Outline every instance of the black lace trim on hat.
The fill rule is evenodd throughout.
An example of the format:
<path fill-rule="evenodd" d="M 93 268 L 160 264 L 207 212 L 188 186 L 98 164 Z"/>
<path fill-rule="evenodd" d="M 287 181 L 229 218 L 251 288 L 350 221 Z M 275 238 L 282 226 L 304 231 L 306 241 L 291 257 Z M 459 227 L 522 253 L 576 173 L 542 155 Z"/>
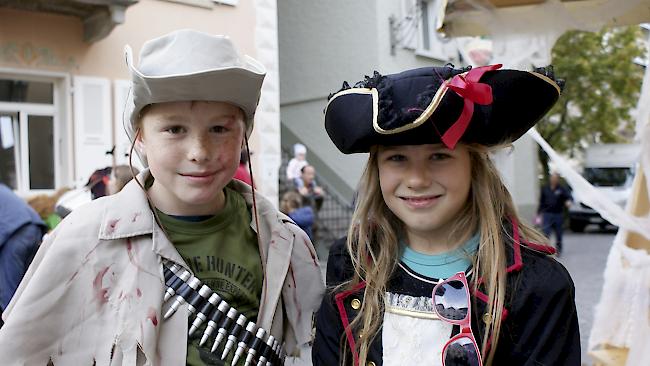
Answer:
<path fill-rule="evenodd" d="M 374 71 L 372 76 L 365 76 L 364 80 L 358 82 L 354 84 L 353 88 L 373 88 L 377 89 L 379 98 L 378 107 L 378 123 L 381 128 L 387 130 L 395 129 L 408 124 L 419 117 L 425 109 L 429 106 L 440 86 L 444 81 L 456 75 L 469 71 L 471 66 L 464 68 L 456 69 L 453 64 L 449 63 L 443 67 L 448 68 L 447 72 L 440 73 L 436 72 L 438 75 L 432 79 L 432 83 L 428 85 L 426 89 L 417 96 L 415 105 L 405 108 L 397 109 L 393 108 L 392 80 L 376 71 Z M 352 88 L 347 81 L 344 81 L 341 89 L 336 92 L 329 95 L 328 100 L 338 93 L 345 90 Z"/>
<path fill-rule="evenodd" d="M 563 91 L 565 86 L 565 81 L 564 79 L 556 78 L 554 73 L 554 69 L 552 65 L 549 65 L 545 67 L 534 68 L 533 71 L 534 72 L 545 76 L 552 80 L 557 84 L 560 89 L 560 91 Z"/>

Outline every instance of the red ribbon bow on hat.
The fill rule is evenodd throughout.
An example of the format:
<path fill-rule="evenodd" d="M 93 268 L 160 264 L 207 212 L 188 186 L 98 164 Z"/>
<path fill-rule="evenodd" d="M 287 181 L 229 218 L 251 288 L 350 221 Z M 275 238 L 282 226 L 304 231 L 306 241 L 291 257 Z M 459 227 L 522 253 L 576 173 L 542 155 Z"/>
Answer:
<path fill-rule="evenodd" d="M 461 114 L 451 127 L 442 135 L 441 140 L 447 148 L 453 149 L 464 133 L 469 125 L 474 111 L 474 104 L 487 105 L 491 104 L 493 100 L 492 89 L 490 85 L 478 82 L 484 73 L 488 71 L 496 70 L 502 67 L 502 64 L 495 64 L 471 69 L 466 75 L 459 74 L 455 76 L 447 83 L 447 87 L 451 89 L 464 99 L 464 106 Z"/>

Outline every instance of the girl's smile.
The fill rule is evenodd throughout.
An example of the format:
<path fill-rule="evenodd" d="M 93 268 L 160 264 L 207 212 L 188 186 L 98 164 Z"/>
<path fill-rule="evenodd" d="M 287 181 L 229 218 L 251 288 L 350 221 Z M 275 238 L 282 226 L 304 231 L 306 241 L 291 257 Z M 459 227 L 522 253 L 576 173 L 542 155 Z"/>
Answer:
<path fill-rule="evenodd" d="M 435 205 L 438 200 L 443 195 L 429 195 L 425 196 L 410 196 L 400 197 L 406 204 L 414 209 L 428 208 L 429 207 Z"/>

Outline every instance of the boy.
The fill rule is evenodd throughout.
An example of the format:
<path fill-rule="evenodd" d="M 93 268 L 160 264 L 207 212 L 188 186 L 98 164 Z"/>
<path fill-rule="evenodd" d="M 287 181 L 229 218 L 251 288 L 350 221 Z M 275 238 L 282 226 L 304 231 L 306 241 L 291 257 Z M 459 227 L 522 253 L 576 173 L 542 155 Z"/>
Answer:
<path fill-rule="evenodd" d="M 313 246 L 304 233 L 262 197 L 254 194 L 249 186 L 232 179 L 238 164 L 240 151 L 251 131 L 265 69 L 253 58 L 240 56 L 228 38 L 183 29 L 144 43 L 138 66 L 133 65 L 129 46 L 125 50 L 134 85 L 127 104 L 125 128 L 145 166 L 149 166 L 118 194 L 95 201 L 72 212 L 43 245 L 5 314 L 6 325 L 0 332 L 0 365 L 36 364 L 75 365 L 139 364 L 148 365 L 220 365 L 237 355 L 237 365 L 265 359 L 279 365 L 281 349 L 295 355 L 299 347 L 311 340 L 311 317 L 324 288 Z M 173 296 L 166 303 L 163 298 L 166 292 Z"/>

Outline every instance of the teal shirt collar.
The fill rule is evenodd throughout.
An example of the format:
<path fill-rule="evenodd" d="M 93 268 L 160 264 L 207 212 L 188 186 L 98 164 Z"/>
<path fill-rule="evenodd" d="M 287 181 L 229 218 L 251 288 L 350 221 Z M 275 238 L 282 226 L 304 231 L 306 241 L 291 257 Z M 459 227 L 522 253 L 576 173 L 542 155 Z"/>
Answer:
<path fill-rule="evenodd" d="M 465 271 L 472 265 L 472 259 L 479 247 L 480 235 L 478 232 L 462 245 L 454 250 L 439 254 L 431 255 L 418 252 L 412 249 L 403 242 L 399 243 L 403 247 L 401 258 L 402 263 L 417 273 L 426 277 L 433 278 L 447 278 L 452 276 L 458 272 Z"/>

